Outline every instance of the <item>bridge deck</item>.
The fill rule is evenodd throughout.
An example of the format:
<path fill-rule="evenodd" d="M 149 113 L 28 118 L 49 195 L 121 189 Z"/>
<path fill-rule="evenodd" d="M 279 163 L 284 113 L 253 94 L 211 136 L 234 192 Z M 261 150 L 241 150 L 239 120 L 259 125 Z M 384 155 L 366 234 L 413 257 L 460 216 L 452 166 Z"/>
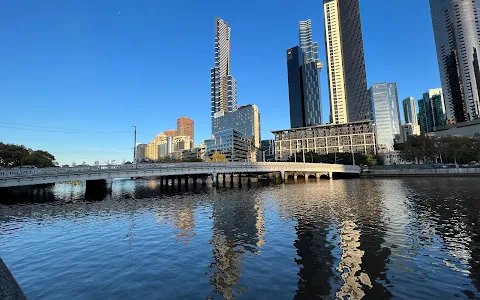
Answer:
<path fill-rule="evenodd" d="M 0 170 L 0 187 L 7 187 L 43 184 L 72 181 L 79 181 L 137 177 L 162 176 L 205 175 L 209 176 L 212 175 L 226 173 L 266 173 L 283 172 L 314 173 L 340 173 L 359 174 L 361 169 L 357 166 L 352 166 L 329 164 L 273 162 L 271 163 L 188 163 L 154 164 L 118 165 L 63 168 L 44 168 L 24 170 Z"/>

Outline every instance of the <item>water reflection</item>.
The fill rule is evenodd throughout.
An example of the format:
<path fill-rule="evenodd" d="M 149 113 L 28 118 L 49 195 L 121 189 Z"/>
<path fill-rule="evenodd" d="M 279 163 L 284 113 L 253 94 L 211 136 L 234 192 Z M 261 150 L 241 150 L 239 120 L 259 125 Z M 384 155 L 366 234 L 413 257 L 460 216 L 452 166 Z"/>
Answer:
<path fill-rule="evenodd" d="M 254 254 L 258 254 L 261 248 L 265 243 L 264 237 L 265 233 L 261 199 L 255 197 L 255 193 L 250 197 L 246 197 L 242 194 L 237 192 L 233 192 L 223 190 L 215 194 L 213 198 L 213 212 L 212 216 L 213 220 L 212 238 L 210 242 L 213 246 L 213 260 L 210 266 L 210 281 L 214 288 L 213 292 L 220 295 L 225 299 L 231 299 L 246 292 L 248 287 L 243 287 L 239 286 L 239 278 L 242 273 L 242 258 L 249 253 Z"/>
<path fill-rule="evenodd" d="M 478 199 L 479 179 L 444 179 L 342 180 L 303 184 L 273 186 L 266 188 L 214 188 L 190 185 L 189 190 L 161 186 L 156 179 L 123 180 L 115 181 L 112 195 L 86 193 L 83 185 L 66 185 L 15 192 L 7 201 L 10 205 L 0 205 L 0 253 L 13 270 L 29 298 L 67 299 L 114 298 L 264 298 L 331 299 L 336 298 L 359 299 L 383 299 L 480 298 L 480 203 Z"/>

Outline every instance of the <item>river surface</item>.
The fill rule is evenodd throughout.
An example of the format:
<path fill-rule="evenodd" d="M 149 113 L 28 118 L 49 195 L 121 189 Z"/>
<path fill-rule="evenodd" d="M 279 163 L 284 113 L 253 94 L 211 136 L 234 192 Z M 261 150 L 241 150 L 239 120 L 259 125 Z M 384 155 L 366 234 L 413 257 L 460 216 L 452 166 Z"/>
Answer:
<path fill-rule="evenodd" d="M 85 186 L 58 183 L 55 187 L 15 193 L 0 203 L 0 255 L 8 265 L 29 299 L 338 299 L 478 299 L 480 295 L 480 178 L 410 178 L 405 179 L 354 179 L 265 186 L 226 188 L 203 187 L 193 192 L 162 194 L 157 180 L 115 180 L 111 196 L 85 197 Z"/>

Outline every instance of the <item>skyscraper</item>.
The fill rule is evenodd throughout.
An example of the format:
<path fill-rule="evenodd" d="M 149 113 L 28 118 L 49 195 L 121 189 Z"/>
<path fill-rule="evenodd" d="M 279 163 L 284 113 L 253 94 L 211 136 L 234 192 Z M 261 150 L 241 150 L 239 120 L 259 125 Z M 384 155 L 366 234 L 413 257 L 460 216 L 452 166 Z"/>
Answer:
<path fill-rule="evenodd" d="M 421 133 L 426 133 L 434 131 L 440 126 L 446 125 L 446 111 L 444 102 L 443 93 L 441 88 L 437 89 L 432 89 L 427 92 L 423 93 L 423 98 L 418 101 L 419 111 L 418 117 Z"/>
<path fill-rule="evenodd" d="M 402 101 L 404 113 L 404 117 L 405 123 L 409 123 L 418 124 L 415 100 L 413 97 L 408 97 Z"/>
<path fill-rule="evenodd" d="M 187 136 L 189 137 L 193 148 L 194 140 L 194 121 L 191 119 L 186 117 L 182 117 L 177 119 L 177 134 L 180 136 Z"/>
<path fill-rule="evenodd" d="M 303 92 L 302 67 L 301 67 L 303 59 L 302 58 L 302 53 L 301 49 L 297 46 L 287 50 L 287 60 L 288 82 L 289 98 L 290 118 L 291 128 L 296 128 L 305 127 L 304 123 L 305 117 L 304 109 Z"/>
<path fill-rule="evenodd" d="M 230 65 L 230 28 L 224 20 L 217 18 L 215 20 L 215 65 L 211 70 L 211 114 L 212 122 L 216 116 L 235 111 L 237 107 L 236 82 L 234 78 L 231 74 Z"/>
<path fill-rule="evenodd" d="M 365 120 L 370 119 L 370 106 L 367 85 L 362 32 L 361 28 L 360 11 L 358 0 L 324 0 L 324 8 L 325 20 L 327 61 L 331 112 L 331 121 L 335 124 Z"/>
<path fill-rule="evenodd" d="M 378 84 L 374 84 L 369 90 L 369 95 L 372 109 L 371 114 L 373 120 L 375 124 L 376 130 L 377 142 L 379 150 L 388 152 L 394 150 L 394 143 L 395 139 L 400 137 L 400 116 L 398 104 L 398 96 L 396 83 L 382 83 Z"/>
<path fill-rule="evenodd" d="M 318 59 L 318 43 L 312 41 L 312 37 L 311 20 L 299 21 L 299 27 L 300 47 L 297 46 L 287 50 L 287 65 L 288 73 L 289 93 L 290 113 L 291 127 L 294 128 L 319 125 L 322 123 L 321 100 L 319 71 L 320 73 L 322 66 Z"/>
<path fill-rule="evenodd" d="M 439 67 L 446 109 L 446 116 L 449 121 L 454 122 L 470 121 L 480 117 L 480 69 L 479 65 L 480 29 L 478 21 L 480 14 L 480 0 L 430 0 L 430 7 L 433 25 Z"/>
<path fill-rule="evenodd" d="M 418 122 L 415 100 L 413 97 L 408 97 L 402 101 L 404 113 L 405 125 L 409 125 L 406 128 L 412 132 L 410 135 L 420 135 L 420 128 Z"/>

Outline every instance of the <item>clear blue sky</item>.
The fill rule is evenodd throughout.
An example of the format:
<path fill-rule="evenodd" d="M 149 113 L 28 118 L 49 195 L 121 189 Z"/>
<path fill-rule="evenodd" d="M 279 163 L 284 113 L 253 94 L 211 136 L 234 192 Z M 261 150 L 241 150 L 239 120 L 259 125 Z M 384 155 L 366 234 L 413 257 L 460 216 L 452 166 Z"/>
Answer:
<path fill-rule="evenodd" d="M 3 2 L 0 12 L 0 99 L 2 111 L 0 119 L 0 141 L 49 151 L 63 164 L 111 160 L 132 160 L 133 124 L 138 127 L 138 142 L 150 142 L 156 133 L 175 128 L 177 117 L 186 116 L 195 120 L 196 144 L 210 137 L 210 70 L 214 62 L 214 17 L 218 16 L 229 22 L 232 30 L 232 75 L 237 78 L 238 105 L 253 103 L 258 105 L 261 114 L 262 138 L 272 138 L 270 130 L 289 128 L 288 94 L 285 50 L 298 44 L 298 21 L 312 19 L 314 40 L 320 42 L 321 60 L 325 61 L 322 0 L 304 0 L 299 2 L 264 0 L 221 1 L 95 0 L 17 0 Z M 410 0 L 397 1 L 360 0 L 368 83 L 397 82 L 400 101 L 407 96 L 420 97 L 423 91 L 440 86 L 428 1 Z M 328 93 L 326 69 L 322 73 L 323 120 L 328 120 Z"/>

